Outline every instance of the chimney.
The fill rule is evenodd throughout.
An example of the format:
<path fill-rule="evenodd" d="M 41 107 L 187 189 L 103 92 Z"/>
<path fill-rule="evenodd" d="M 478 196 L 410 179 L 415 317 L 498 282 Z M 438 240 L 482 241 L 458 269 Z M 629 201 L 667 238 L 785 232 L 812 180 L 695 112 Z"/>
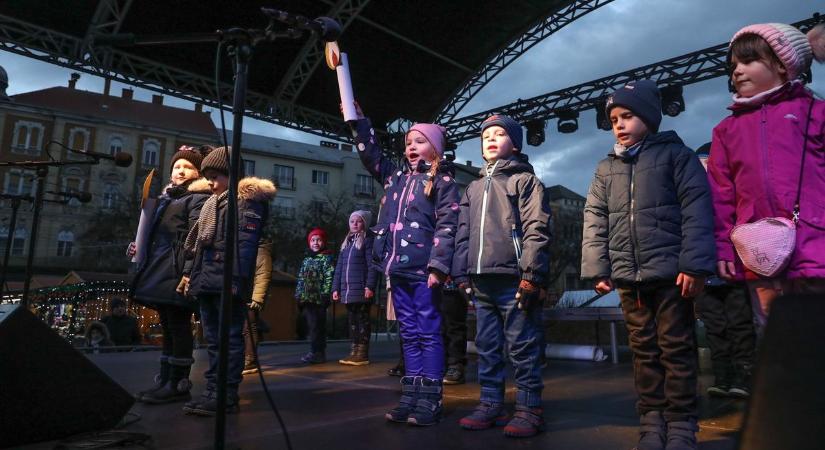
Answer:
<path fill-rule="evenodd" d="M 163 95 L 152 95 L 152 104 L 159 105 L 163 105 Z"/>
<path fill-rule="evenodd" d="M 106 77 L 108 78 L 105 78 L 104 91 L 103 93 L 104 97 L 108 97 L 110 95 L 111 85 L 111 78 Z"/>
<path fill-rule="evenodd" d="M 80 77 L 80 74 L 76 72 L 72 72 L 74 73 L 71 73 L 69 81 L 68 86 L 71 90 L 76 88 L 76 84 Z"/>
<path fill-rule="evenodd" d="M 466 165 L 472 167 L 473 165 L 471 160 L 467 160 L 466 163 Z"/>
<path fill-rule="evenodd" d="M 195 106 L 195 112 L 199 112 L 199 113 L 203 112 L 203 104 L 201 103 L 196 103 Z"/>
<path fill-rule="evenodd" d="M 122 98 L 127 100 L 131 100 L 133 97 L 133 90 L 130 88 L 123 88 L 122 91 Z"/>

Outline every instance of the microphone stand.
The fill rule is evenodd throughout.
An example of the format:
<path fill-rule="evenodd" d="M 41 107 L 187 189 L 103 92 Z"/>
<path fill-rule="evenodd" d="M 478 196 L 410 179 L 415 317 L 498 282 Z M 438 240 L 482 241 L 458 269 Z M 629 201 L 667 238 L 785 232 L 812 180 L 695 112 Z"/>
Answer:
<path fill-rule="evenodd" d="M 18 195 L 0 194 L 0 198 L 11 200 L 12 213 L 10 221 L 8 234 L 5 249 L 2 269 L 0 272 L 0 303 L 2 303 L 3 295 L 6 283 L 6 277 L 13 239 L 16 228 L 16 223 L 18 210 L 23 200 L 31 202 L 33 199 L 28 195 Z"/>

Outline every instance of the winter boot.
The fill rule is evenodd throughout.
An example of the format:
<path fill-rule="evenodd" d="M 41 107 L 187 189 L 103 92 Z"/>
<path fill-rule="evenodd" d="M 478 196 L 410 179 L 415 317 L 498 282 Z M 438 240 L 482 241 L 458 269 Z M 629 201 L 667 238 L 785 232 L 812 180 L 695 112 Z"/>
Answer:
<path fill-rule="evenodd" d="M 516 405 L 516 410 L 513 416 L 504 428 L 504 435 L 510 437 L 531 437 L 546 429 L 543 417 L 543 408 L 532 408 L 522 405 Z"/>
<path fill-rule="evenodd" d="M 215 416 L 217 409 L 217 391 L 205 391 L 211 395 L 209 395 L 203 399 L 205 400 L 197 403 L 188 408 L 183 408 L 187 413 L 200 416 L 209 417 Z M 227 393 L 226 414 L 233 414 L 239 412 L 239 398 L 237 390 L 237 387 L 233 388 L 228 388 Z"/>
<path fill-rule="evenodd" d="M 462 428 L 469 430 L 482 430 L 490 428 L 494 426 L 504 426 L 509 422 L 509 417 L 502 403 L 491 403 L 482 401 L 473 411 L 471 414 L 460 419 L 459 424 Z"/>
<path fill-rule="evenodd" d="M 244 365 L 242 372 L 242 375 L 253 374 L 258 373 L 259 371 L 258 364 L 256 363 L 258 362 L 253 359 L 246 359 Z"/>
<path fill-rule="evenodd" d="M 722 367 L 718 367 L 714 364 L 714 383 L 705 390 L 709 395 L 719 397 L 728 397 L 731 383 L 731 367 L 728 365 L 722 365 Z"/>
<path fill-rule="evenodd" d="M 667 423 L 667 442 L 665 450 L 697 450 L 697 443 L 695 434 L 699 429 L 694 418 L 686 421 L 673 421 Z"/>
<path fill-rule="evenodd" d="M 439 422 L 441 418 L 443 410 L 442 401 L 443 388 L 441 379 L 432 379 L 424 377 L 416 377 L 418 384 L 419 394 L 413 410 L 409 415 L 406 423 L 418 426 L 428 426 L 433 425 Z"/>
<path fill-rule="evenodd" d="M 190 414 L 198 405 L 207 401 L 216 395 L 214 391 L 215 391 L 216 387 L 211 385 L 207 385 L 206 389 L 202 392 L 200 396 L 189 401 L 185 403 L 182 409 L 185 413 Z"/>
<path fill-rule="evenodd" d="M 737 398 L 741 398 L 745 399 L 750 397 L 750 383 L 752 368 L 751 364 L 737 364 L 734 370 L 734 373 L 730 387 L 728 391 L 729 396 Z"/>
<path fill-rule="evenodd" d="M 370 364 L 368 354 L 369 344 L 357 344 L 355 347 L 355 352 L 350 360 L 346 362 L 340 361 L 344 364 L 356 366 L 361 366 Z"/>
<path fill-rule="evenodd" d="M 661 411 L 650 411 L 640 416 L 639 440 L 637 445 L 634 450 L 664 450 L 667 437 L 667 429 Z"/>
<path fill-rule="evenodd" d="M 191 400 L 190 392 L 192 384 L 189 378 L 190 371 L 194 360 L 190 358 L 177 358 L 169 357 L 168 361 L 170 365 L 170 374 L 167 383 L 160 389 L 143 395 L 142 401 L 151 404 L 160 404 Z"/>
<path fill-rule="evenodd" d="M 385 418 L 389 421 L 402 423 L 406 423 L 408 418 L 416 404 L 419 393 L 420 383 L 416 381 L 421 377 L 413 377 L 403 376 L 400 381 L 402 389 L 402 395 L 397 406 L 385 414 Z"/>
<path fill-rule="evenodd" d="M 446 385 L 451 385 L 464 384 L 466 380 L 465 379 L 464 365 L 460 364 L 454 364 L 449 366 L 448 367 L 442 382 Z"/>
<path fill-rule="evenodd" d="M 353 365 L 352 361 L 355 356 L 357 344 L 353 341 L 351 344 L 350 348 L 350 352 L 347 357 L 343 358 L 338 361 L 340 364 L 347 365 Z"/>
<path fill-rule="evenodd" d="M 404 377 L 405 373 L 405 368 L 403 360 L 403 356 L 399 361 L 397 365 L 387 370 L 387 375 L 391 376 L 400 377 Z"/>
<path fill-rule="evenodd" d="M 146 394 L 159 390 L 169 381 L 170 366 L 167 355 L 161 355 L 159 360 L 160 364 L 160 370 L 158 374 L 156 374 L 154 379 L 155 385 L 148 389 L 139 392 L 135 394 L 136 401 L 142 401 L 142 397 Z"/>

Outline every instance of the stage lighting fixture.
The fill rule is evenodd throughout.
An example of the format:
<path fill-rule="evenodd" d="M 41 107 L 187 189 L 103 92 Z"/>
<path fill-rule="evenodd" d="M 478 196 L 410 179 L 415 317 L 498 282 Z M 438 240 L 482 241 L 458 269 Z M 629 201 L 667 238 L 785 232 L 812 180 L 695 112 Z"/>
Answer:
<path fill-rule="evenodd" d="M 545 140 L 545 131 L 546 123 L 545 121 L 536 119 L 528 121 L 525 125 L 527 130 L 527 143 L 532 146 L 538 146 L 542 144 Z"/>
<path fill-rule="evenodd" d="M 606 112 L 606 101 L 607 100 L 603 99 L 596 102 L 596 122 L 597 128 L 602 130 L 609 131 L 612 129 L 612 124 Z"/>
<path fill-rule="evenodd" d="M 577 111 L 567 110 L 558 110 L 557 113 L 558 119 L 558 123 L 557 128 L 560 133 L 568 134 L 577 131 L 578 127 L 578 120 L 579 114 Z"/>
<path fill-rule="evenodd" d="M 662 103 L 662 111 L 666 116 L 675 117 L 685 110 L 685 102 L 683 96 L 683 87 L 680 85 L 671 85 L 660 88 Z"/>

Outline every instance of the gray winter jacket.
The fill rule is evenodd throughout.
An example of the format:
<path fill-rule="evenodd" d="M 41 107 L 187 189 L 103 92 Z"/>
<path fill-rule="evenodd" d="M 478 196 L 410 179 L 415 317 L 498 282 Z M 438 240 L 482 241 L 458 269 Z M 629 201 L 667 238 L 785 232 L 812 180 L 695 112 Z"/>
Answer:
<path fill-rule="evenodd" d="M 647 136 L 636 155 L 623 160 L 612 152 L 598 164 L 585 205 L 581 275 L 583 279 L 610 278 L 620 283 L 637 283 L 661 280 L 674 280 L 679 273 L 707 276 L 715 274 L 716 252 L 713 231 L 713 212 L 707 176 L 698 158 L 672 130 Z"/>
<path fill-rule="evenodd" d="M 502 160 L 481 170 L 481 179 L 474 180 L 467 188 L 460 203 L 459 225 L 456 237 L 456 249 L 453 261 L 452 276 L 457 283 L 465 282 L 468 275 L 496 274 L 513 275 L 537 284 L 543 284 L 547 277 L 549 266 L 549 248 L 551 237 L 551 212 L 541 181 L 535 176 L 526 156 L 518 154 L 507 160 Z"/>

